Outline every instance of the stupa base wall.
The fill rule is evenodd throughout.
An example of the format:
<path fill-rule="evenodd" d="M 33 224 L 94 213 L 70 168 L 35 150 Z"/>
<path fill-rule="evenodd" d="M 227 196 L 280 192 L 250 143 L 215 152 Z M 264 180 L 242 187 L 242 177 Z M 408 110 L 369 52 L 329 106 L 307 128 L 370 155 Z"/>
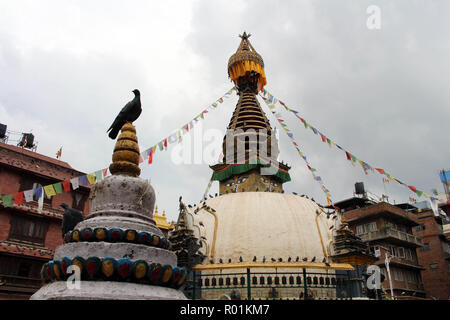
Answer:
<path fill-rule="evenodd" d="M 188 300 L 181 291 L 171 288 L 150 285 L 108 281 L 79 281 L 79 288 L 75 288 L 69 289 L 67 281 L 58 281 L 46 285 L 31 296 L 30 300 Z"/>

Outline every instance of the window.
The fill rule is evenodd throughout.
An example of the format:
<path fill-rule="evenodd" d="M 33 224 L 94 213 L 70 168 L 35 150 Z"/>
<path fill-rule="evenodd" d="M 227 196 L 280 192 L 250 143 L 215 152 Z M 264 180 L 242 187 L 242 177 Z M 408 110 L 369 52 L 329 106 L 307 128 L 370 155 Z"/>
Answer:
<path fill-rule="evenodd" d="M 11 226 L 9 235 L 8 239 L 13 240 L 36 243 L 34 244 L 44 245 L 45 241 L 45 237 L 47 232 L 48 226 L 48 222 L 42 219 L 29 216 L 13 215 L 11 218 Z"/>
<path fill-rule="evenodd" d="M 408 282 L 412 283 L 416 283 L 418 282 L 417 280 L 417 276 L 415 272 L 410 271 L 408 272 L 407 273 Z"/>
<path fill-rule="evenodd" d="M 358 235 L 367 233 L 372 232 L 377 230 L 376 222 L 372 222 L 370 223 L 356 226 L 356 234 Z"/>
<path fill-rule="evenodd" d="M 430 264 L 430 269 L 437 269 L 438 268 L 438 264 Z"/>
<path fill-rule="evenodd" d="M 397 250 L 397 254 L 399 255 L 396 255 L 400 258 L 405 258 L 405 251 L 403 247 L 398 247 Z"/>
<path fill-rule="evenodd" d="M 413 261 L 413 259 L 412 250 L 408 248 L 407 250 L 406 248 L 406 258 L 411 261 Z"/>
<path fill-rule="evenodd" d="M 394 269 L 394 279 L 398 281 L 403 281 L 403 274 L 401 270 L 399 269 Z"/>
<path fill-rule="evenodd" d="M 426 225 L 422 224 L 416 227 L 416 231 L 420 231 L 425 230 L 425 226 Z"/>
<path fill-rule="evenodd" d="M 431 250 L 430 249 L 429 243 L 424 243 L 423 247 L 420 248 L 421 253 L 422 252 L 427 251 Z"/>

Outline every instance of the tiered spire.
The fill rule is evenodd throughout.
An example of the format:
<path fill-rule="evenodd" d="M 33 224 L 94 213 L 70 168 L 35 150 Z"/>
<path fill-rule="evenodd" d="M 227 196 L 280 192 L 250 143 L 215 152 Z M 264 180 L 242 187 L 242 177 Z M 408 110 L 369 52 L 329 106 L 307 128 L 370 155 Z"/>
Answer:
<path fill-rule="evenodd" d="M 223 142 L 223 163 L 210 167 L 214 170 L 213 179 L 220 181 L 220 193 L 250 191 L 282 192 L 281 184 L 290 180 L 288 171 L 289 167 L 277 162 L 278 152 L 278 143 L 267 118 L 260 106 L 256 96 L 259 90 L 262 90 L 266 82 L 263 59 L 255 50 L 248 39 L 250 35 L 245 32 L 241 36 L 241 42 L 237 50 L 230 58 L 228 64 L 228 73 L 231 79 L 235 83 L 239 100 L 228 127 Z M 261 167 L 272 167 L 271 173 L 261 174 Z"/>

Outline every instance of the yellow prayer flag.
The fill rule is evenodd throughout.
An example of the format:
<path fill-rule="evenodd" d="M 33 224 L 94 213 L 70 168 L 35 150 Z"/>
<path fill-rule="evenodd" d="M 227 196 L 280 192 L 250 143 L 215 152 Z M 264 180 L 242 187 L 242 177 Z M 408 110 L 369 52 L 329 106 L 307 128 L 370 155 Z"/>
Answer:
<path fill-rule="evenodd" d="M 88 180 L 89 184 L 94 184 L 96 179 L 95 177 L 96 176 L 92 174 L 88 174 L 86 175 Z"/>
<path fill-rule="evenodd" d="M 56 193 L 54 189 L 53 185 L 48 185 L 43 187 L 46 194 L 47 198 L 51 198 L 52 196 L 56 195 Z"/>

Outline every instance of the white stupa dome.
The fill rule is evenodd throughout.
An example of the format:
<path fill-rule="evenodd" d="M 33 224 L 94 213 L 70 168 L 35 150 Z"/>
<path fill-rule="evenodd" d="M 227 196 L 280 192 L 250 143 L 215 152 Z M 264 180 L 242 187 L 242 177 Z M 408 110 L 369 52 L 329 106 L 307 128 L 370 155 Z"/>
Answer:
<path fill-rule="evenodd" d="M 264 256 L 268 262 L 273 258 L 277 260 L 281 258 L 286 262 L 289 256 L 293 259 L 307 257 L 309 261 L 315 256 L 318 263 L 326 256 L 330 255 L 332 236 L 331 227 L 336 221 L 328 218 L 315 202 L 306 198 L 292 194 L 261 192 L 241 192 L 226 194 L 204 201 L 205 206 L 200 205 L 193 208 L 188 208 L 187 217 L 187 224 L 194 232 L 196 236 L 202 243 L 201 251 L 206 257 L 205 264 L 212 258 L 217 264 L 220 258 L 227 263 L 229 258 L 234 262 L 238 262 L 240 257 L 245 261 L 251 261 L 255 255 L 260 262 Z"/>

